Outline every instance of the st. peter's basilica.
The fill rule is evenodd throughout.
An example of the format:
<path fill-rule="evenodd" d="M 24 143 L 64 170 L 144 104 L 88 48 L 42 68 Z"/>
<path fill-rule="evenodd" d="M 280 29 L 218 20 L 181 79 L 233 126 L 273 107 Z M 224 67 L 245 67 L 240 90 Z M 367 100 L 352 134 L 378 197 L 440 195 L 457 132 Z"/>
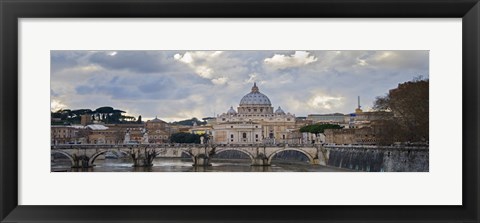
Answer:
<path fill-rule="evenodd" d="M 232 107 L 225 113 L 217 116 L 216 123 L 213 127 L 213 138 L 215 143 L 220 144 L 240 144 L 271 143 L 279 143 L 286 142 L 292 139 L 296 125 L 295 115 L 284 112 L 280 106 L 275 111 L 270 100 L 266 95 L 262 94 L 255 82 L 250 93 L 246 94 L 241 100 L 237 110 Z"/>

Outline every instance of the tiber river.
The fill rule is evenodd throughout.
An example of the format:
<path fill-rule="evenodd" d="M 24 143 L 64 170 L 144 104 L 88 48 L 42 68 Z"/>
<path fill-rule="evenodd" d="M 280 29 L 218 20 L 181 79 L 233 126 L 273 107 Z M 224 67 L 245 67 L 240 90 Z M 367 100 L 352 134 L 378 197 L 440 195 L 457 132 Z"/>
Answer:
<path fill-rule="evenodd" d="M 333 167 L 328 167 L 317 165 L 312 165 L 305 161 L 299 161 L 274 159 L 271 166 L 251 166 L 251 159 L 215 159 L 211 160 L 212 165 L 205 167 L 196 167 L 192 166 L 192 160 L 188 158 L 155 158 L 153 167 L 132 167 L 132 162 L 128 159 L 96 159 L 94 167 L 85 169 L 80 168 L 70 169 L 70 161 L 67 159 L 56 159 L 51 162 L 51 171 L 54 172 L 340 172 L 351 171 Z"/>

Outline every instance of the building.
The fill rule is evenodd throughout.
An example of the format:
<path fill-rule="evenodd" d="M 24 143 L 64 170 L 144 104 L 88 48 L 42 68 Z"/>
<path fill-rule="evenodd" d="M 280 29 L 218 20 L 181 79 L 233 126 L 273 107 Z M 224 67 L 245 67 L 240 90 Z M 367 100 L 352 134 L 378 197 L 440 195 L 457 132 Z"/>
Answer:
<path fill-rule="evenodd" d="M 139 143 L 143 141 L 145 134 L 146 130 L 145 127 L 145 123 L 125 123 L 121 124 L 105 124 L 105 126 L 109 128 L 115 135 L 116 144 L 126 143 L 125 141 L 125 137 L 128 132 L 129 138 L 128 143 Z"/>
<path fill-rule="evenodd" d="M 345 121 L 349 121 L 345 118 L 345 115 L 341 113 L 335 113 L 331 114 L 309 114 L 307 118 L 307 120 L 309 120 L 313 122 L 313 123 L 330 124 L 340 124 L 338 125 L 349 123 Z"/>
<path fill-rule="evenodd" d="M 164 143 L 168 142 L 172 133 L 172 129 L 168 123 L 155 117 L 155 119 L 150 120 L 145 123 L 145 127 L 147 131 L 149 144 L 150 143 Z"/>
<path fill-rule="evenodd" d="M 89 114 L 83 114 L 85 115 L 81 115 L 81 125 L 85 126 L 93 123 L 92 118 L 93 117 Z"/>
<path fill-rule="evenodd" d="M 227 112 L 217 116 L 215 124 L 213 126 L 213 138 L 215 143 L 222 144 L 245 144 L 268 143 L 287 143 L 293 140 L 297 140 L 293 133 L 297 129 L 295 115 L 284 112 L 280 106 L 274 111 L 269 98 L 261 92 L 255 82 L 250 93 L 246 94 L 241 100 L 239 105 L 236 111 L 232 106 Z"/>
<path fill-rule="evenodd" d="M 197 126 L 196 124 L 192 126 L 189 131 L 191 134 L 204 135 L 202 134 L 212 135 L 213 133 L 213 126 L 208 124 L 206 125 Z"/>
<path fill-rule="evenodd" d="M 51 125 L 51 141 L 52 145 L 61 144 L 71 144 L 86 143 L 88 136 L 88 134 L 86 130 L 83 126 L 67 125 Z"/>
<path fill-rule="evenodd" d="M 216 120 L 218 120 L 214 117 L 207 117 L 202 119 L 207 122 L 207 125 L 212 125 L 216 124 Z"/>
<path fill-rule="evenodd" d="M 358 99 L 358 106 L 353 113 L 344 116 L 347 124 L 344 129 L 328 129 L 324 131 L 325 139 L 325 143 L 330 144 L 350 144 L 373 145 L 381 143 L 385 143 L 385 139 L 381 137 L 387 126 L 385 121 L 393 117 L 392 112 L 380 111 L 371 111 L 365 112 L 361 109 L 360 102 L 360 96 Z"/>
<path fill-rule="evenodd" d="M 130 123 L 126 124 L 92 124 L 85 126 L 88 131 L 88 144 L 112 144 L 135 143 L 139 143 L 144 141 L 145 135 L 145 124 L 141 123 Z M 125 142 L 125 138 L 128 132 L 128 142 Z"/>
<path fill-rule="evenodd" d="M 361 108 L 360 101 L 360 97 L 358 97 L 358 105 L 356 109 L 355 108 L 355 112 L 348 115 L 346 115 L 346 122 L 348 122 L 348 127 L 351 128 L 356 128 L 371 127 L 373 122 L 381 122 L 382 120 L 386 120 L 391 118 L 393 117 L 393 113 L 392 112 L 382 111 L 368 111 L 364 112 Z"/>
<path fill-rule="evenodd" d="M 330 144 L 334 144 L 341 145 L 345 144 L 362 145 L 372 145 L 377 144 L 378 139 L 376 136 L 376 132 L 374 128 L 370 127 L 365 127 L 361 128 L 339 129 L 326 129 L 324 133 L 325 137 L 325 143 Z"/>
<path fill-rule="evenodd" d="M 85 126 L 87 127 L 85 128 L 89 130 L 88 139 L 88 143 L 91 144 L 116 144 L 115 142 L 119 141 L 117 138 L 123 137 L 121 135 L 117 135 L 115 130 L 109 128 L 103 125 L 97 124 L 92 124 L 90 125 Z"/>

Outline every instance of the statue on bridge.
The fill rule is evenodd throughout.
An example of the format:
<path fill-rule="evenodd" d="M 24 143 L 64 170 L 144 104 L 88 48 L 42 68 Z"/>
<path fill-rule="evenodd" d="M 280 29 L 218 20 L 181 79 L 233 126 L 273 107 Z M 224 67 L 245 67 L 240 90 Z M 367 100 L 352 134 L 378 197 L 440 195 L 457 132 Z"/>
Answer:
<path fill-rule="evenodd" d="M 147 144 L 149 143 L 149 138 L 147 130 L 144 129 L 144 133 L 142 139 L 142 143 Z"/>
<path fill-rule="evenodd" d="M 128 144 L 130 141 L 130 133 L 128 129 L 125 134 L 124 140 L 124 144 Z"/>

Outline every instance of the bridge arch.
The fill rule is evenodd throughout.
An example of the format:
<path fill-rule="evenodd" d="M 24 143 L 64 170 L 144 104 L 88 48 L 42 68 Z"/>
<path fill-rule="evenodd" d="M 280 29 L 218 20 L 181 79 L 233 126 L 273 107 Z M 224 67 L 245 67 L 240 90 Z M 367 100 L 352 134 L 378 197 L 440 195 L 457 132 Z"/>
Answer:
<path fill-rule="evenodd" d="M 305 155 L 309 160 L 310 164 L 314 164 L 314 157 L 309 153 L 301 149 L 295 148 L 285 148 L 276 151 L 269 155 L 268 160 L 268 164 L 271 164 L 271 162 L 274 156 L 279 153 L 281 152 L 288 151 L 297 151 Z"/>
<path fill-rule="evenodd" d="M 95 160 L 99 156 L 111 151 L 119 152 L 124 154 L 128 156 L 126 157 L 130 157 L 130 154 L 127 152 L 122 150 L 110 149 L 104 149 L 106 150 L 101 150 L 91 156 L 89 160 L 89 165 L 93 165 Z"/>
<path fill-rule="evenodd" d="M 193 161 L 195 155 L 190 150 L 182 148 L 175 147 L 171 148 L 171 147 L 160 146 L 157 146 L 153 147 L 149 147 L 155 149 L 155 151 L 159 151 L 158 150 L 162 151 L 162 150 L 164 151 L 172 149 L 178 149 L 181 155 L 183 153 L 190 157 Z"/>
<path fill-rule="evenodd" d="M 73 156 L 72 156 L 68 153 L 64 151 L 58 150 L 51 150 L 51 154 L 61 154 L 65 156 L 71 161 L 71 165 L 72 167 L 75 166 L 75 162 Z"/>
<path fill-rule="evenodd" d="M 251 159 L 252 163 L 253 163 L 255 158 L 254 155 L 247 151 L 239 148 L 224 148 L 222 149 L 216 150 L 215 154 L 218 154 L 222 152 L 229 151 L 238 151 L 245 154 Z"/>
<path fill-rule="evenodd" d="M 180 153 L 184 153 L 189 156 L 192 160 L 192 161 L 195 165 L 196 162 L 196 158 L 195 155 L 191 152 L 187 150 L 181 149 L 180 148 Z"/>
<path fill-rule="evenodd" d="M 101 150 L 92 155 L 89 160 L 89 165 L 93 165 L 95 161 L 99 156 L 104 154 L 110 151 L 113 151 L 122 153 L 126 155 L 128 156 L 126 157 L 130 157 L 130 155 L 129 151 L 124 150 L 120 149 L 121 150 L 113 149 L 105 149 Z M 180 152 L 183 153 L 187 154 L 192 160 L 194 162 L 195 162 L 195 158 L 193 154 L 190 152 L 186 150 L 182 149 L 180 149 Z"/>

